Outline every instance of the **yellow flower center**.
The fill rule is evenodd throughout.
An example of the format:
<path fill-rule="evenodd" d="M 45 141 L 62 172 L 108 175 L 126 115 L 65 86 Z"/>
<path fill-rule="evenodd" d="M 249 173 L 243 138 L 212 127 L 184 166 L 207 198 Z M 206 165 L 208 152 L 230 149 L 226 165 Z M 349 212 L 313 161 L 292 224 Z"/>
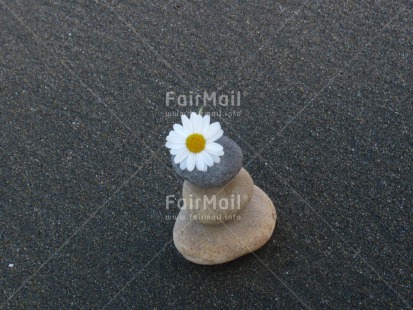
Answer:
<path fill-rule="evenodd" d="M 206 141 L 203 135 L 196 133 L 192 133 L 194 134 L 189 135 L 186 140 L 186 146 L 190 152 L 197 153 L 198 153 L 204 150 L 206 143 Z"/>

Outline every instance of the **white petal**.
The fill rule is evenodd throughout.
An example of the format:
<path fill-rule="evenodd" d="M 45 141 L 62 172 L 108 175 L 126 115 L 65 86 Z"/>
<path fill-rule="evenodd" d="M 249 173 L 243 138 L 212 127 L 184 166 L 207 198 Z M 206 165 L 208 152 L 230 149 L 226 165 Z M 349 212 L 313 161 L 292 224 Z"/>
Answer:
<path fill-rule="evenodd" d="M 194 112 L 192 112 L 190 116 L 190 120 L 192 125 L 193 131 L 193 132 L 198 133 L 200 133 L 202 128 L 202 116 L 197 114 Z"/>
<path fill-rule="evenodd" d="M 173 149 L 180 149 L 185 147 L 185 142 L 180 143 L 176 142 L 175 142 L 170 141 L 166 142 L 165 146 L 168 148 Z"/>
<path fill-rule="evenodd" d="M 197 115 L 197 113 L 193 112 L 190 113 L 190 118 L 189 118 L 191 122 L 192 123 L 195 119 Z"/>
<path fill-rule="evenodd" d="M 213 154 L 218 156 L 223 152 L 223 148 L 220 144 L 213 142 L 211 142 L 206 144 L 205 149 L 208 153 Z"/>
<path fill-rule="evenodd" d="M 178 124 L 174 124 L 173 127 L 175 132 L 179 135 L 185 137 L 187 137 L 190 133 L 186 131 L 184 127 L 182 125 Z"/>
<path fill-rule="evenodd" d="M 185 170 L 187 166 L 187 160 L 186 159 L 184 160 L 180 163 L 180 168 L 181 170 Z"/>
<path fill-rule="evenodd" d="M 211 154 L 211 156 L 213 159 L 214 163 L 218 163 L 216 164 L 220 163 L 221 160 L 219 156 Z"/>
<path fill-rule="evenodd" d="M 203 123 L 203 119 L 201 115 L 198 115 L 197 118 L 197 131 L 198 133 L 202 133 Z"/>
<path fill-rule="evenodd" d="M 190 121 L 186 115 L 182 115 L 181 118 L 183 126 L 184 129 L 189 133 L 193 133 L 193 129 L 192 125 Z"/>
<path fill-rule="evenodd" d="M 201 154 L 203 157 L 205 164 L 210 167 L 212 166 L 214 162 L 213 159 L 209 153 L 204 150 L 204 151 L 201 152 Z"/>
<path fill-rule="evenodd" d="M 185 150 L 181 152 L 176 155 L 174 159 L 174 163 L 177 164 L 181 162 L 186 159 L 186 158 L 189 154 L 189 151 L 187 150 Z"/>
<path fill-rule="evenodd" d="M 205 115 L 203 118 L 202 124 L 202 128 L 201 133 L 204 134 L 207 132 L 210 122 L 210 117 L 209 115 Z"/>
<path fill-rule="evenodd" d="M 216 134 L 221 130 L 221 126 L 220 126 L 219 122 L 213 122 L 208 128 L 207 132 L 205 134 L 205 138 L 208 140 Z"/>
<path fill-rule="evenodd" d="M 176 134 L 172 134 L 171 136 L 171 134 L 166 137 L 166 140 L 170 142 L 185 143 L 186 139 L 184 137 L 180 136 L 179 136 Z"/>
<path fill-rule="evenodd" d="M 203 157 L 201 154 L 202 153 L 199 153 L 195 155 L 196 163 L 196 167 L 199 171 L 203 171 L 204 166 L 204 162 Z"/>
<path fill-rule="evenodd" d="M 195 154 L 190 152 L 187 158 L 187 167 L 188 171 L 192 172 L 195 166 Z"/>
<path fill-rule="evenodd" d="M 191 112 L 190 115 L 190 119 L 189 117 L 192 126 L 193 132 L 195 132 L 196 124 L 197 114 L 195 112 Z"/>
<path fill-rule="evenodd" d="M 217 140 L 222 137 L 223 133 L 223 131 L 221 128 L 217 133 L 208 139 L 207 141 L 212 142 Z"/>
<path fill-rule="evenodd" d="M 185 148 L 187 147 L 182 147 L 184 148 L 174 148 L 170 150 L 170 154 L 172 155 L 176 155 L 181 152 L 187 149 Z"/>

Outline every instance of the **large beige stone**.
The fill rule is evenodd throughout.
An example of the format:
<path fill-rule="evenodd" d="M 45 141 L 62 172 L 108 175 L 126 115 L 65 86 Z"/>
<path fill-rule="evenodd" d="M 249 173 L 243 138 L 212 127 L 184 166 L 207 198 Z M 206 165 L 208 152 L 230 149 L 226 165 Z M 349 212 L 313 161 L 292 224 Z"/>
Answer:
<path fill-rule="evenodd" d="M 187 209 L 191 219 L 208 225 L 217 224 L 231 220 L 248 204 L 252 197 L 254 192 L 254 186 L 252 178 L 246 170 L 242 168 L 238 174 L 230 181 L 224 185 L 217 187 L 203 188 L 186 181 L 184 182 L 182 194 L 185 208 Z"/>
<path fill-rule="evenodd" d="M 270 238 L 274 230 L 276 221 L 276 212 L 274 206 L 268 196 L 259 188 L 254 185 L 254 194 L 248 205 L 238 213 L 235 220 L 217 225 L 205 225 L 196 221 L 191 220 L 188 210 L 184 209 L 181 210 L 175 224 L 173 234 L 174 242 L 177 249 L 185 258 L 194 263 L 206 265 L 221 264 L 235 259 L 248 253 L 255 251 L 264 245 Z"/>

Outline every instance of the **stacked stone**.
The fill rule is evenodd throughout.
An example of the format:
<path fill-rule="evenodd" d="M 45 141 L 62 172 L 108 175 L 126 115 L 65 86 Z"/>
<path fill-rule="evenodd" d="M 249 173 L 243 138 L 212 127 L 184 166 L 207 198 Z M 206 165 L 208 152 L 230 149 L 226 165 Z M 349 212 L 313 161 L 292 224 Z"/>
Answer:
<path fill-rule="evenodd" d="M 269 198 L 261 189 L 254 185 L 252 178 L 246 170 L 242 168 L 242 151 L 236 143 L 223 135 L 217 142 L 223 146 L 225 154 L 221 158 L 221 162 L 208 168 L 208 172 L 182 170 L 172 161 L 176 173 L 185 179 L 182 194 L 184 203 L 175 224 L 173 235 L 175 245 L 179 252 L 188 260 L 198 264 L 210 265 L 224 263 L 256 250 L 263 246 L 270 238 L 275 228 L 276 214 L 274 206 Z"/>

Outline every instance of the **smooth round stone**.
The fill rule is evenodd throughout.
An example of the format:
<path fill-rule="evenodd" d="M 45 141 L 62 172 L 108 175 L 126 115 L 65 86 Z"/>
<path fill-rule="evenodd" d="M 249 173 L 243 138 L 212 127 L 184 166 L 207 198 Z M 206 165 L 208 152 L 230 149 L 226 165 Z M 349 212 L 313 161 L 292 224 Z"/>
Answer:
<path fill-rule="evenodd" d="M 221 158 L 221 162 L 217 164 L 216 163 L 205 172 L 199 171 L 195 168 L 193 171 L 183 170 L 180 169 L 179 164 L 175 164 L 173 160 L 174 156 L 172 158 L 172 165 L 177 174 L 182 178 L 193 184 L 203 187 L 215 187 L 223 185 L 234 177 L 241 169 L 243 157 L 241 149 L 234 141 L 227 137 L 223 136 L 218 140 L 216 142 L 222 145 L 224 150 L 224 155 L 219 158 Z"/>
<path fill-rule="evenodd" d="M 258 187 L 254 185 L 254 195 L 249 203 L 237 216 L 235 220 L 219 225 L 204 225 L 196 221 L 190 220 L 188 211 L 184 209 L 181 210 L 174 226 L 173 236 L 175 245 L 179 252 L 188 260 L 196 264 L 209 265 L 219 264 L 227 262 L 254 251 L 262 247 L 270 238 L 274 230 L 276 221 L 276 212 L 274 206 L 268 196 Z"/>
<path fill-rule="evenodd" d="M 248 172 L 242 168 L 240 172 L 231 180 L 222 186 L 205 188 L 193 184 L 185 180 L 183 186 L 182 195 L 184 203 L 184 207 L 188 210 L 189 215 L 191 219 L 207 225 L 221 224 L 222 222 L 226 222 L 233 219 L 243 208 L 247 206 L 253 195 L 254 191 L 254 184 L 252 179 Z"/>

